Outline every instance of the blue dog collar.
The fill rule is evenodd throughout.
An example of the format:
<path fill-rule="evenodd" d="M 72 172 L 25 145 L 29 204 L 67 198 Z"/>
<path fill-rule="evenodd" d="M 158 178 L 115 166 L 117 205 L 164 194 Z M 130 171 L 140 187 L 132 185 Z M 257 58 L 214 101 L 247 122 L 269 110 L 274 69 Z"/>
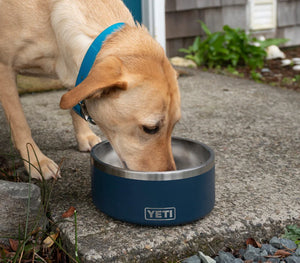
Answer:
<path fill-rule="evenodd" d="M 97 55 L 101 49 L 104 41 L 105 41 L 108 36 L 117 31 L 121 29 L 125 24 L 126 23 L 116 23 L 107 28 L 98 35 L 97 37 L 90 46 L 84 57 L 78 74 L 75 86 L 78 86 L 88 75 L 93 65 Z M 89 115 L 84 102 L 83 100 L 73 107 L 74 111 L 83 118 L 93 124 L 96 124 L 93 120 Z"/>

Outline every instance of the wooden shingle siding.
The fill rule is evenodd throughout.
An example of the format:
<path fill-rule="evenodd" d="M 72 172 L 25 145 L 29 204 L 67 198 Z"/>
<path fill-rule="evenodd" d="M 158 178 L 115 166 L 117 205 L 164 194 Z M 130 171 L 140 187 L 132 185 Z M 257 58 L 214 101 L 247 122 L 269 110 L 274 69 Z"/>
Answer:
<path fill-rule="evenodd" d="M 296 13 L 297 7 L 296 9 L 297 3 L 296 1 L 279 1 L 278 4 L 278 10 L 280 10 L 277 17 L 278 27 L 291 26 L 296 24 Z"/>
<path fill-rule="evenodd" d="M 245 29 L 247 25 L 246 24 L 246 9 L 244 5 L 236 5 L 232 6 L 224 6 L 222 9 L 222 19 L 223 25 L 228 25 L 231 27 L 236 28 L 238 28 L 236 27 Z"/>
<path fill-rule="evenodd" d="M 170 12 L 166 14 L 166 21 L 167 27 L 166 34 L 166 38 L 169 39 L 179 38 L 192 37 L 202 34 L 201 27 L 197 20 L 202 20 L 204 19 L 204 15 L 203 11 L 196 9 L 192 9 L 194 10 L 183 11 L 179 13 L 177 12 Z"/>
<path fill-rule="evenodd" d="M 222 9 L 220 8 L 209 8 L 211 9 L 207 9 L 203 10 L 204 14 L 204 19 L 202 20 L 208 27 L 211 32 L 219 31 L 221 30 L 223 26 L 222 15 Z"/>
<path fill-rule="evenodd" d="M 179 56 L 184 56 L 185 54 L 178 51 L 179 49 L 184 47 L 188 47 L 193 44 L 195 37 L 191 37 L 187 38 L 181 38 L 172 40 L 168 40 L 166 44 L 166 48 L 168 57 Z"/>
<path fill-rule="evenodd" d="M 167 0 L 166 3 L 166 11 L 181 11 L 195 9 L 212 8 L 224 6 L 233 5 L 245 5 L 247 2 L 247 0 Z"/>
<path fill-rule="evenodd" d="M 277 13 L 278 11 L 277 20 L 277 25 L 278 27 L 276 32 L 278 37 L 287 38 L 291 40 L 287 43 L 289 46 L 296 45 L 300 45 L 300 0 L 278 0 L 278 8 Z"/>
<path fill-rule="evenodd" d="M 168 12 L 176 11 L 176 1 L 174 0 L 166 0 L 165 5 L 165 11 Z"/>
<path fill-rule="evenodd" d="M 300 25 L 300 1 L 298 1 L 296 5 L 296 24 Z"/>
<path fill-rule="evenodd" d="M 286 46 L 291 46 L 300 45 L 300 25 L 296 26 L 294 26 L 278 28 L 277 31 L 276 37 L 282 38 L 286 38 L 290 40 L 289 41 Z"/>
<path fill-rule="evenodd" d="M 166 0 L 166 28 L 167 50 L 168 56 L 183 55 L 182 53 L 178 52 L 178 48 L 187 47 L 192 44 L 196 36 L 204 36 L 199 20 L 204 22 L 212 32 L 223 30 L 222 29 L 225 24 L 235 27 L 240 27 L 244 28 L 246 25 L 246 10 L 245 5 L 248 0 Z"/>
<path fill-rule="evenodd" d="M 204 22 L 212 32 L 220 31 L 224 25 L 228 25 L 234 28 L 238 27 L 250 32 L 257 36 L 264 35 L 267 37 L 287 38 L 291 40 L 287 44 L 288 46 L 295 45 L 300 45 L 300 0 L 277 0 L 277 18 L 273 28 L 255 31 L 251 31 L 250 25 L 249 8 L 249 3 L 255 0 L 166 0 L 166 29 L 167 51 L 168 56 L 185 55 L 177 50 L 181 48 L 186 48 L 192 44 L 196 36 L 203 36 L 205 35 L 197 21 L 200 20 Z"/>
<path fill-rule="evenodd" d="M 247 0 L 223 0 L 221 1 L 222 5 L 222 6 L 235 5 L 245 5 L 247 4 Z"/>
<path fill-rule="evenodd" d="M 176 8 L 178 11 L 182 10 L 195 9 L 208 8 L 217 7 L 221 6 L 221 0 L 182 0 L 176 0 Z"/>

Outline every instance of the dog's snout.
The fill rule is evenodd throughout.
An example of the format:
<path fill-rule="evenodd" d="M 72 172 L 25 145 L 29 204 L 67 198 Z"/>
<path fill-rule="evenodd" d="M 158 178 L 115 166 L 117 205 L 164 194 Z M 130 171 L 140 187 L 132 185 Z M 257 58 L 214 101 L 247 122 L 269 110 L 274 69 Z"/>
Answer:
<path fill-rule="evenodd" d="M 176 165 L 174 160 L 173 160 L 168 164 L 167 171 L 172 171 L 176 170 Z"/>
<path fill-rule="evenodd" d="M 139 161 L 140 162 L 129 162 L 129 165 L 126 161 L 122 160 L 121 159 L 122 164 L 125 169 L 132 170 L 149 172 L 162 171 L 172 171 L 176 170 L 176 165 L 172 155 L 172 157 L 168 160 L 164 159 L 149 159 L 149 157 Z"/>

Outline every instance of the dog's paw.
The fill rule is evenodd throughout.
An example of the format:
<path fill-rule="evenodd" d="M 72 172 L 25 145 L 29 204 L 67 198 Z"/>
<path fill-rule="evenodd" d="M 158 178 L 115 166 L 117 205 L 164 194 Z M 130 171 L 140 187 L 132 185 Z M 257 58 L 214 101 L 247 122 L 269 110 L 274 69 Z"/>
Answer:
<path fill-rule="evenodd" d="M 37 162 L 32 162 L 30 166 L 27 162 L 25 163 L 26 169 L 30 176 L 33 178 L 40 180 L 45 179 L 43 180 L 48 180 L 52 178 L 56 179 L 61 177 L 60 170 L 59 166 L 56 163 L 50 159 L 46 157 L 43 157 L 45 158 L 41 159 Z"/>
<path fill-rule="evenodd" d="M 78 136 L 77 139 L 79 150 L 79 151 L 86 152 L 91 151 L 92 147 L 97 144 L 101 142 L 101 139 L 97 136 L 94 134 L 91 134 L 83 136 Z"/>

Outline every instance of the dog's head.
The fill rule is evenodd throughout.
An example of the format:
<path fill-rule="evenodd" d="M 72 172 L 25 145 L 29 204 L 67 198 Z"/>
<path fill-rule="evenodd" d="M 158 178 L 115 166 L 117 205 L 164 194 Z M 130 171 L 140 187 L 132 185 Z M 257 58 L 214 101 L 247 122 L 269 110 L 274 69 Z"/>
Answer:
<path fill-rule="evenodd" d="M 176 74 L 163 51 L 163 55 L 144 56 L 145 54 L 122 55 L 112 54 L 97 59 L 88 76 L 80 85 L 63 95 L 60 106 L 64 109 L 71 108 L 84 99 L 90 115 L 109 140 L 125 166 L 131 170 L 148 171 L 163 171 L 176 169 L 171 147 L 171 134 L 174 126 L 180 118 L 180 98 Z"/>

